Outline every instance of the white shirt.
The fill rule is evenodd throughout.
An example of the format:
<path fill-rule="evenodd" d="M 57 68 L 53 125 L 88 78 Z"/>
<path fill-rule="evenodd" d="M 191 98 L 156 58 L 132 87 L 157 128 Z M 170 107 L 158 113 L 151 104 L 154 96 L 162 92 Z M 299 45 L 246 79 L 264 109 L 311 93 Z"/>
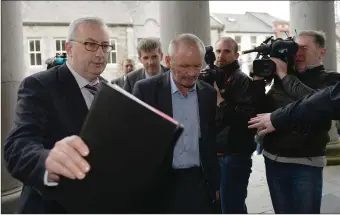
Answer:
<path fill-rule="evenodd" d="M 71 72 L 77 82 L 85 101 L 88 108 L 89 109 L 94 99 L 94 95 L 91 94 L 90 91 L 85 88 L 85 86 L 89 84 L 91 85 L 95 85 L 100 82 L 98 78 L 96 81 L 90 82 L 81 76 L 71 68 L 67 61 L 66 64 L 66 65 Z M 44 184 L 47 186 L 56 186 L 59 184 L 56 182 L 48 182 L 48 172 L 46 169 L 44 176 Z"/>

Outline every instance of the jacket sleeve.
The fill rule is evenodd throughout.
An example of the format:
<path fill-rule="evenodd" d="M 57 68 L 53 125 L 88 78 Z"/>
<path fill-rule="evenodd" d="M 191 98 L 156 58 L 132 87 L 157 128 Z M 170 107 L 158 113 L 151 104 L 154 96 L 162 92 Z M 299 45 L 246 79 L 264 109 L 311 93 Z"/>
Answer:
<path fill-rule="evenodd" d="M 340 119 L 340 81 L 335 86 L 329 87 L 323 90 L 319 91 L 312 95 L 307 96 L 274 111 L 271 115 L 271 120 L 273 125 L 276 129 L 280 129 L 285 127 L 292 123 L 292 122 L 301 121 L 313 122 L 327 119 L 331 120 Z"/>
<path fill-rule="evenodd" d="M 212 172 L 215 177 L 214 183 L 215 191 L 220 190 L 220 180 L 221 176 L 220 167 L 218 159 L 217 154 L 216 131 L 215 120 L 214 116 L 216 115 L 216 110 L 215 105 L 217 102 L 217 100 L 216 91 L 214 91 L 213 101 L 212 104 L 213 104 L 211 108 L 212 112 L 212 116 L 210 120 L 209 121 L 209 126 L 210 132 L 209 139 L 210 137 L 209 143 L 211 143 L 212 147 L 212 155 L 211 153 L 212 159 Z"/>
<path fill-rule="evenodd" d="M 38 79 L 31 77 L 26 77 L 19 87 L 17 103 L 14 116 L 14 124 L 7 137 L 4 143 L 4 160 L 9 173 L 24 184 L 33 187 L 39 192 L 43 192 L 46 188 L 44 184 L 45 162 L 49 152 L 44 146 L 46 141 L 44 137 L 49 135 L 49 126 L 48 107 L 51 102 L 45 89 Z"/>
<path fill-rule="evenodd" d="M 200 158 L 205 160 L 202 162 L 205 174 L 207 178 L 209 187 L 211 191 L 212 198 L 215 199 L 216 191 L 220 190 L 220 176 L 221 178 L 220 168 L 217 155 L 216 131 L 215 122 L 216 109 L 217 97 L 216 90 L 212 88 L 211 94 L 206 95 L 210 97 L 207 100 L 206 105 L 209 105 L 209 112 L 205 113 L 208 115 L 205 128 L 208 129 L 208 134 L 206 144 L 203 144 L 199 147 L 205 147 L 200 149 L 206 156 Z"/>
<path fill-rule="evenodd" d="M 233 83 L 232 89 L 227 94 L 225 102 L 226 105 L 221 107 L 217 107 L 216 121 L 217 127 L 217 133 L 221 132 L 226 126 L 234 126 L 242 128 L 242 127 L 247 128 L 249 119 L 262 111 L 266 99 L 265 94 L 265 85 L 264 81 L 253 81 L 248 77 L 243 77 Z"/>
<path fill-rule="evenodd" d="M 286 75 L 281 81 L 283 87 L 285 91 L 288 95 L 296 100 L 309 94 L 316 92 L 315 90 L 307 86 L 300 81 L 296 76 L 290 75 Z"/>
<path fill-rule="evenodd" d="M 130 76 L 126 76 L 126 79 L 124 83 L 123 88 L 124 90 L 130 93 L 132 93 L 132 89 L 129 77 Z"/>

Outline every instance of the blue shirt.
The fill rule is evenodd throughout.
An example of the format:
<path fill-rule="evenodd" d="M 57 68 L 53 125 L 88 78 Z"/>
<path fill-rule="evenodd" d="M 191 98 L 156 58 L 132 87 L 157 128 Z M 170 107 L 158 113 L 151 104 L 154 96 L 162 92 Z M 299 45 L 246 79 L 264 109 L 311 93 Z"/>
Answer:
<path fill-rule="evenodd" d="M 196 88 L 196 83 L 193 88 L 189 90 L 187 96 L 183 96 L 175 84 L 172 77 L 172 73 L 170 73 L 170 79 L 172 100 L 173 118 L 180 122 L 180 123 L 184 125 L 184 130 L 182 134 L 178 140 L 174 150 L 173 164 L 173 168 L 177 169 L 194 167 L 195 166 L 200 166 L 199 145 L 200 129 L 198 101 L 197 93 Z"/>

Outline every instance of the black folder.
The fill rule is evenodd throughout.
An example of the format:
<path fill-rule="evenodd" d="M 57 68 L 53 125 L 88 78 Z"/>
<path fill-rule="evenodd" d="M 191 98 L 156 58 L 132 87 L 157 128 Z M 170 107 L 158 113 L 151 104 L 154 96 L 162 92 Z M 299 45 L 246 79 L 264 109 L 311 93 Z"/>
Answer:
<path fill-rule="evenodd" d="M 80 136 L 89 147 L 90 153 L 86 158 L 92 168 L 83 180 L 74 180 L 62 178 L 57 187 L 53 189 L 54 198 L 69 213 L 140 213 L 138 205 L 152 188 L 154 179 L 159 172 L 169 151 L 173 151 L 175 143 L 183 131 L 183 126 L 172 118 L 141 101 L 118 86 L 102 82 L 81 130 Z"/>

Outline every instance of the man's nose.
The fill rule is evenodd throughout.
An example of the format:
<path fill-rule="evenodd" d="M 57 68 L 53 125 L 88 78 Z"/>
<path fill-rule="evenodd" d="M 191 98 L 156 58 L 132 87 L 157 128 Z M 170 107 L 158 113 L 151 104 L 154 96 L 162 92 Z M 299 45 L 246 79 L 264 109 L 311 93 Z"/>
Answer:
<path fill-rule="evenodd" d="M 101 57 L 105 55 L 104 54 L 103 47 L 101 46 L 99 46 L 96 52 L 96 56 L 97 56 Z"/>

